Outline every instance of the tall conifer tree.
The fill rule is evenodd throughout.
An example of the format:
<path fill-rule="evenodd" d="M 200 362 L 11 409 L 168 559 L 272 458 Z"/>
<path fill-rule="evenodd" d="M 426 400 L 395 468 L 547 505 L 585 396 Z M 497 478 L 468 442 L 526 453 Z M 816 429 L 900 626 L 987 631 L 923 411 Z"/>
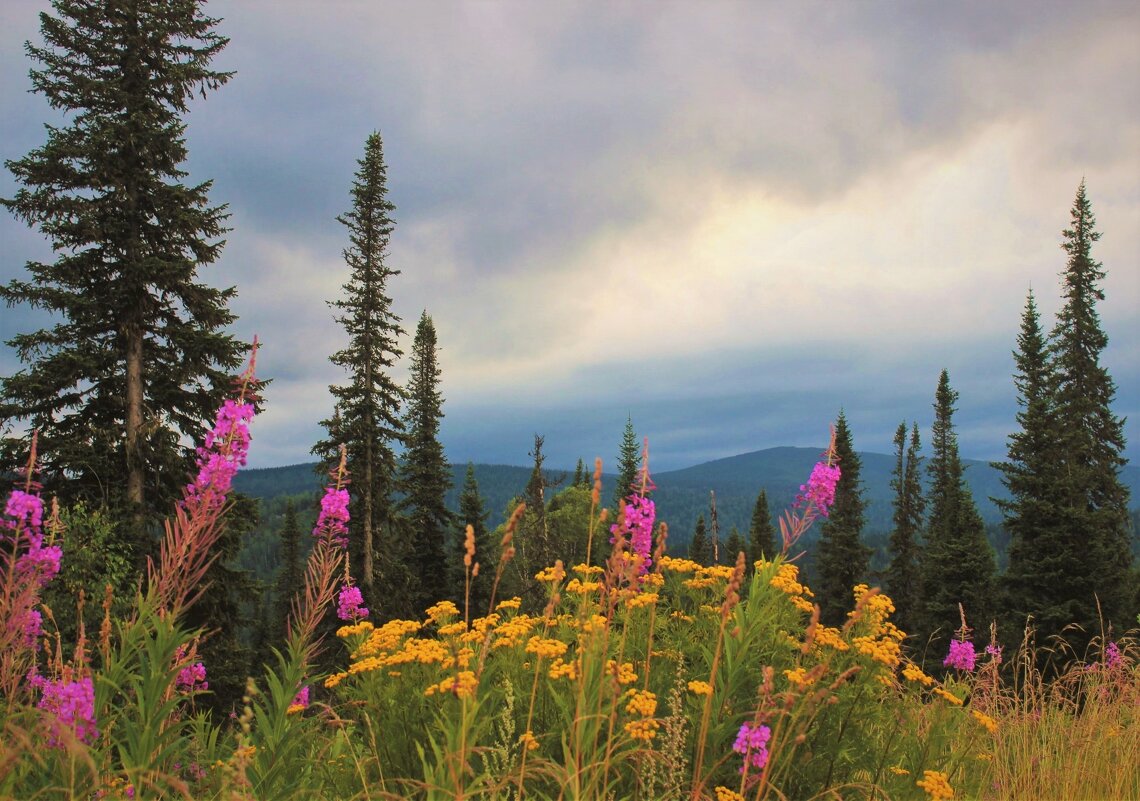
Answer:
<path fill-rule="evenodd" d="M 1129 492 L 1119 478 L 1125 444 L 1122 419 L 1111 412 L 1116 386 L 1099 357 L 1109 341 L 1101 327 L 1095 304 L 1105 298 L 1099 283 L 1106 276 L 1101 264 L 1092 258 L 1091 247 L 1101 236 L 1095 229 L 1095 219 L 1082 180 L 1071 211 L 1071 226 L 1062 233 L 1068 260 L 1063 276 L 1064 303 L 1058 314 L 1050 346 L 1059 466 L 1058 477 L 1052 495 L 1062 517 L 1058 537 L 1079 545 L 1067 570 L 1070 581 L 1055 589 L 1055 598 L 1067 607 L 1068 620 L 1083 626 L 1089 635 L 1099 630 L 1098 600 L 1105 619 L 1124 627 L 1131 622 L 1129 569 L 1131 558 L 1128 506 Z M 1040 542 L 1037 549 L 1051 555 L 1056 543 Z"/>
<path fill-rule="evenodd" d="M 315 445 L 312 452 L 321 458 L 324 470 L 335 464 L 341 443 L 347 447 L 347 466 L 351 476 L 350 497 L 352 571 L 362 588 L 366 604 L 379 609 L 381 598 L 376 589 L 378 579 L 388 584 L 385 601 L 397 594 L 396 587 L 407 585 L 407 572 L 403 544 L 396 535 L 393 493 L 397 478 L 395 447 L 403 441 L 404 431 L 400 412 L 405 395 L 389 373 L 402 354 L 397 338 L 404 333 L 388 292 L 388 279 L 400 273 L 386 265 L 388 244 L 394 225 L 391 215 L 395 208 L 387 196 L 386 171 L 380 134 L 370 134 L 352 186 L 352 210 L 336 219 L 348 229 L 349 245 L 342 253 L 351 273 L 342 298 L 330 302 L 349 338 L 348 347 L 331 355 L 330 360 L 350 373 L 348 384 L 329 386 L 334 399 L 333 417 L 321 422 L 329 436 Z"/>
<path fill-rule="evenodd" d="M 23 420 L 38 432 L 45 477 L 52 493 L 110 503 L 123 521 L 137 565 L 147 549 L 146 523 L 168 513 L 194 463 L 184 438 L 197 439 L 230 389 L 230 375 L 246 347 L 223 331 L 235 319 L 226 306 L 236 292 L 199 283 L 197 272 L 219 258 L 226 208 L 209 204 L 210 182 L 187 184 L 184 117 L 191 97 L 221 87 L 232 75 L 208 67 L 229 40 L 215 32 L 216 20 L 202 14 L 202 3 L 137 0 L 113 4 L 53 0 L 55 15 L 40 14 L 43 47 L 27 43 L 33 89 L 68 117 L 65 126 L 47 126 L 47 144 L 6 165 L 22 188 L 2 205 L 48 238 L 58 258 L 52 264 L 28 262 L 29 280 L 14 280 L 0 288 L 0 300 L 48 310 L 55 325 L 9 340 L 26 367 L 0 383 L 0 423 Z M 6 438 L 0 472 L 14 468 L 26 456 L 27 442 Z"/>
<path fill-rule="evenodd" d="M 761 489 L 755 502 L 750 524 L 748 541 L 749 545 L 749 564 L 762 559 L 772 560 L 778 551 L 776 540 L 776 531 L 772 522 L 766 490 Z"/>
<path fill-rule="evenodd" d="M 418 323 L 411 354 L 411 373 L 408 388 L 409 403 L 405 425 L 407 446 L 401 473 L 401 485 L 404 495 L 398 508 L 406 515 L 411 538 L 412 566 L 419 603 L 416 608 L 424 608 L 446 597 L 448 588 L 444 545 L 453 526 L 453 517 L 446 507 L 445 496 L 451 486 L 451 470 L 439 439 L 439 433 L 443 398 L 438 386 L 440 371 L 437 361 L 437 334 L 431 317 L 424 310 Z"/>
<path fill-rule="evenodd" d="M 861 482 L 861 460 L 853 448 L 850 431 L 844 413 L 840 410 L 835 429 L 835 450 L 841 473 L 836 488 L 834 503 L 822 528 L 816 564 L 819 577 L 820 620 L 826 624 L 834 626 L 843 624 L 852 602 L 852 587 L 864 581 L 869 565 L 871 549 L 863 543 L 861 536 L 865 520 L 865 504 Z"/>
<path fill-rule="evenodd" d="M 931 481 L 929 500 L 930 513 L 923 556 L 924 625 L 919 632 L 924 638 L 935 634 L 944 643 L 960 626 L 959 603 L 963 608 L 973 629 L 985 629 L 994 611 L 993 595 L 995 568 L 994 552 L 986 539 L 984 525 L 965 480 L 952 419 L 958 394 L 950 387 L 948 371 L 944 369 L 940 376 L 934 407 L 935 418 L 932 430 L 932 455 L 928 468 Z"/>
<path fill-rule="evenodd" d="M 636 490 L 641 466 L 641 451 L 632 422 L 631 417 L 627 417 L 627 422 L 623 431 L 623 436 L 619 451 L 618 472 L 614 490 L 614 509 L 620 508 L 620 503 Z"/>
<path fill-rule="evenodd" d="M 459 496 L 457 522 L 458 526 L 457 549 L 455 559 L 456 573 L 454 597 L 462 610 L 465 599 L 468 603 L 472 618 L 489 613 L 490 591 L 493 578 L 496 555 L 489 550 L 491 543 L 488 535 L 487 522 L 489 514 L 479 490 L 473 463 L 468 463 L 464 483 Z M 463 558 L 465 554 L 465 534 L 468 524 L 473 528 L 475 551 L 474 562 L 480 563 L 480 575 L 471 579 L 469 594 L 466 598 L 466 573 Z"/>
<path fill-rule="evenodd" d="M 922 591 L 921 564 L 921 535 L 925 505 L 920 476 L 921 463 L 919 430 L 917 424 L 913 424 L 908 446 L 906 422 L 902 421 L 896 431 L 894 439 L 896 461 L 890 486 L 894 489 L 892 527 L 889 539 L 890 560 L 885 577 L 886 591 L 896 607 L 895 623 L 907 634 L 916 632 L 921 610 Z"/>
<path fill-rule="evenodd" d="M 703 514 L 698 517 L 696 522 L 693 536 L 690 542 L 688 555 L 690 559 L 705 567 L 711 565 L 713 558 L 711 541 L 708 535 L 705 518 Z"/>
<path fill-rule="evenodd" d="M 301 551 L 301 532 L 298 522 L 295 503 L 291 499 L 286 502 L 284 518 L 280 535 L 280 561 L 274 585 L 274 605 L 275 619 L 271 636 L 272 642 L 280 646 L 284 641 L 293 598 L 298 589 L 302 587 L 304 576 L 303 555 Z"/>

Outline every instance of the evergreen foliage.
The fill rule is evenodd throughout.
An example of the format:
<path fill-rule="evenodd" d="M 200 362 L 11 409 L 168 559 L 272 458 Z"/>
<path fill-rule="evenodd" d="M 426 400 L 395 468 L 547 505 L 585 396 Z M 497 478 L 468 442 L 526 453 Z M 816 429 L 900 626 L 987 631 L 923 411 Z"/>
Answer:
<path fill-rule="evenodd" d="M 351 273 L 342 298 L 330 302 L 349 338 L 348 347 L 331 355 L 330 361 L 350 373 L 347 384 L 329 386 L 334 399 L 333 416 L 321 422 L 328 435 L 311 450 L 322 459 L 320 471 L 327 472 L 339 459 L 339 446 L 346 445 L 350 477 L 350 553 L 352 574 L 357 577 L 367 607 L 379 608 L 382 597 L 387 609 L 392 598 L 407 598 L 403 590 L 410 585 L 405 547 L 397 530 L 393 496 L 397 480 L 396 446 L 404 440 L 404 425 L 399 415 L 405 395 L 389 373 L 402 353 L 397 338 L 404 333 L 387 292 L 390 277 L 400 274 L 386 264 L 388 244 L 394 225 L 391 215 L 395 208 L 388 198 L 382 140 L 378 133 L 369 135 L 352 186 L 352 210 L 336 219 L 348 229 L 349 245 L 342 253 Z"/>
<path fill-rule="evenodd" d="M 749 549 L 749 563 L 763 559 L 772 560 L 778 551 L 776 540 L 776 529 L 772 522 L 766 489 L 761 489 L 757 496 L 751 518 L 748 541 Z"/>
<path fill-rule="evenodd" d="M 851 436 L 845 415 L 841 410 L 836 422 L 835 433 L 836 454 L 841 473 L 835 492 L 835 500 L 828 517 L 822 525 L 816 560 L 816 568 L 819 579 L 820 620 L 827 625 L 836 626 L 844 624 L 849 607 L 852 587 L 864 581 L 869 565 L 871 549 L 864 544 L 861 538 L 864 521 L 864 503 L 860 475 L 861 462 L 852 445 Z"/>
<path fill-rule="evenodd" d="M 641 449 L 638 443 L 631 417 L 627 418 L 619 451 L 618 468 L 618 473 L 614 488 L 614 510 L 620 508 L 621 502 L 636 490 L 641 467 Z"/>
<path fill-rule="evenodd" d="M 274 617 L 273 629 L 269 639 L 278 647 L 283 644 L 293 598 L 302 585 L 304 574 L 303 555 L 301 551 L 301 531 L 298 521 L 295 502 L 291 499 L 286 502 L 284 521 L 279 534 L 280 544 L 280 560 L 274 584 Z"/>
<path fill-rule="evenodd" d="M 424 311 L 418 323 L 411 355 L 411 371 L 407 393 L 409 404 L 405 420 L 407 446 L 400 474 L 404 496 L 398 507 L 408 520 L 411 537 L 411 566 L 418 598 L 417 608 L 424 609 L 449 593 L 445 554 L 447 538 L 454 526 L 453 518 L 446 506 L 445 497 L 451 485 L 451 469 L 446 459 L 439 435 L 443 398 L 438 386 L 440 371 L 437 361 L 437 335 L 432 318 Z"/>
<path fill-rule="evenodd" d="M 726 540 L 722 557 L 722 561 L 728 564 L 735 564 L 738 554 L 744 552 L 747 560 L 747 545 L 737 526 L 733 525 L 730 530 L 729 536 Z"/>
<path fill-rule="evenodd" d="M 920 642 L 934 635 L 946 642 L 961 625 L 960 604 L 975 628 L 987 626 L 994 611 L 993 595 L 995 567 L 994 553 L 986 539 L 984 525 L 965 480 L 952 419 L 958 393 L 950 388 L 948 370 L 941 371 L 934 404 L 935 416 L 932 432 L 932 454 L 928 468 L 931 484 L 928 501 L 930 512 L 922 561 L 924 608 L 923 621 L 919 628 Z"/>
<path fill-rule="evenodd" d="M 689 547 L 688 556 L 692 561 L 707 567 L 713 563 L 712 544 L 707 532 L 705 519 L 703 514 L 698 517 Z"/>
<path fill-rule="evenodd" d="M 475 549 L 474 562 L 480 563 L 480 574 L 471 579 L 469 593 L 467 599 L 472 617 L 489 613 L 490 593 L 497 555 L 490 550 L 487 522 L 489 516 L 476 479 L 474 464 L 468 462 L 465 479 L 458 502 L 456 551 L 452 596 L 462 610 L 467 591 L 464 560 L 466 528 L 469 524 L 473 528 Z"/>
<path fill-rule="evenodd" d="M 19 420 L 37 431 L 48 491 L 66 501 L 85 500 L 94 507 L 106 505 L 118 523 L 137 570 L 149 549 L 148 526 L 167 514 L 193 464 L 193 450 L 184 443 L 199 436 L 230 389 L 230 375 L 247 347 L 223 331 L 235 318 L 226 307 L 236 292 L 199 283 L 197 271 L 215 262 L 223 245 L 225 206 L 209 205 L 210 182 L 187 184 L 184 116 L 191 96 L 222 87 L 232 75 L 208 67 L 229 40 L 214 31 L 217 20 L 203 15 L 200 2 L 135 2 L 117 5 L 111 14 L 106 4 L 53 0 L 55 15 L 41 14 L 42 47 L 28 43 L 33 90 L 68 117 L 65 126 L 47 126 L 47 143 L 6 165 L 21 186 L 13 198 L 0 200 L 15 216 L 45 234 L 57 256 L 55 263 L 28 262 L 28 278 L 0 286 L 0 300 L 49 311 L 55 325 L 9 339 L 25 367 L 0 383 L 0 426 Z M 27 442 L 10 436 L 3 441 L 0 471 L 13 469 L 27 454 Z"/>
<path fill-rule="evenodd" d="M 922 602 L 921 551 L 921 535 L 925 506 L 920 475 L 922 458 L 920 454 L 921 444 L 917 423 L 913 424 L 908 445 L 906 422 L 899 423 L 894 439 L 896 462 L 891 484 L 894 493 L 893 506 L 893 525 L 889 538 L 890 561 L 885 574 L 886 591 L 896 605 L 896 624 L 906 633 L 917 631 Z"/>

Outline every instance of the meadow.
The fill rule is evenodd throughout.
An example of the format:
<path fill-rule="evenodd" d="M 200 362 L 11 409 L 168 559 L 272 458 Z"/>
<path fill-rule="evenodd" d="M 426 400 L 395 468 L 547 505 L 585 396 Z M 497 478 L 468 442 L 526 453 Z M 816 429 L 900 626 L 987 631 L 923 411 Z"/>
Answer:
<path fill-rule="evenodd" d="M 0 797 L 18 799 L 694 799 L 1140 799 L 1140 673 L 1134 638 L 1096 639 L 1088 654 L 1065 653 L 1061 644 L 1001 643 L 965 617 L 947 653 L 918 655 L 892 620 L 892 600 L 875 587 L 853 586 L 850 612 L 841 628 L 821 625 L 811 589 L 800 582 L 796 545 L 829 506 L 840 469 L 827 454 L 805 480 L 803 495 L 780 518 L 782 552 L 751 564 L 706 567 L 666 555 L 668 526 L 656 520 L 647 474 L 613 520 L 601 506 L 601 464 L 595 466 L 588 558 L 580 565 L 550 564 L 536 575 L 545 599 L 529 609 L 517 598 L 494 598 L 486 610 L 441 600 L 415 620 L 384 620 L 381 610 L 366 610 L 347 570 L 348 498 L 343 460 L 325 492 L 302 587 L 293 601 L 287 648 L 248 682 L 244 705 L 227 719 L 214 719 L 195 705 L 209 689 L 209 667 L 196 657 L 206 631 L 189 630 L 183 618 L 198 597 L 224 517 L 233 476 L 245 461 L 254 409 L 244 393 L 226 403 L 198 454 L 198 475 L 186 487 L 128 615 L 115 616 L 107 596 L 102 627 L 64 648 L 39 597 L 61 565 L 58 509 L 42 500 L 34 479 L 35 451 L 0 520 L 0 680 L 4 693 L 0 747 Z M 510 522 L 494 564 L 482 564 L 469 536 L 466 570 L 501 576 L 515 553 Z M 1037 648 L 1054 648 L 1060 675 L 1044 678 Z M 331 655 L 341 669 L 322 670 Z"/>

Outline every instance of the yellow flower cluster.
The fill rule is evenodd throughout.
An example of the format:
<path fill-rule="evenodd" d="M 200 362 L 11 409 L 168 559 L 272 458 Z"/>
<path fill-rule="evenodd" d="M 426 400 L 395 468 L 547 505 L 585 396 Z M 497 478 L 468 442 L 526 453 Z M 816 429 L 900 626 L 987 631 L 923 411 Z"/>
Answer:
<path fill-rule="evenodd" d="M 446 600 L 438 603 L 426 610 L 426 614 L 431 622 L 438 624 L 459 616 L 459 611 L 456 605 L 450 600 Z"/>
<path fill-rule="evenodd" d="M 947 773 L 937 771 L 925 770 L 923 779 L 916 781 L 916 785 L 926 791 L 930 801 L 943 801 L 943 799 L 953 799 L 954 791 L 949 783 Z"/>
<path fill-rule="evenodd" d="M 971 710 L 972 716 L 991 734 L 996 734 L 998 727 L 997 721 L 991 717 L 977 710 Z"/>
<path fill-rule="evenodd" d="M 560 640 L 549 638 L 544 638 L 536 636 L 532 636 L 528 641 L 525 649 L 527 653 L 532 653 L 536 655 L 541 659 L 552 659 L 564 655 L 568 649 L 568 645 Z"/>
<path fill-rule="evenodd" d="M 683 584 L 686 588 L 696 590 L 714 588 L 719 582 L 715 577 L 698 575 L 697 577 L 684 580 Z"/>
<path fill-rule="evenodd" d="M 909 662 L 903 667 L 902 674 L 907 680 L 920 683 L 928 687 L 934 684 L 934 679 L 930 676 L 926 674 L 915 664 Z"/>
<path fill-rule="evenodd" d="M 286 709 L 286 714 L 289 715 L 297 714 L 303 712 L 306 708 L 306 706 L 302 704 L 292 704 Z"/>
<path fill-rule="evenodd" d="M 770 585 L 788 595 L 793 605 L 799 609 L 810 614 L 813 609 L 812 603 L 807 599 L 814 597 L 812 591 L 798 581 L 798 566 L 787 562 L 780 564 L 775 576 L 770 579 Z M 756 563 L 760 567 L 764 564 L 761 560 Z"/>
<path fill-rule="evenodd" d="M 651 717 L 655 714 L 657 706 L 656 694 L 646 690 L 630 690 L 626 693 L 629 700 L 626 706 L 626 711 L 632 714 L 637 714 L 643 717 Z"/>
<path fill-rule="evenodd" d="M 642 589 L 658 589 L 664 585 L 664 577 L 659 573 L 648 573 L 641 578 Z"/>
<path fill-rule="evenodd" d="M 390 652 L 398 648 L 404 637 L 421 629 L 421 623 L 414 621 L 396 619 L 388 622 L 374 630 L 353 655 L 354 659 L 362 658 Z"/>
<path fill-rule="evenodd" d="M 631 738 L 648 742 L 653 740 L 661 724 L 655 719 L 651 718 L 645 718 L 628 722 L 622 727 Z"/>
<path fill-rule="evenodd" d="M 892 766 L 888 769 L 895 775 L 910 775 L 910 770 L 906 769 L 899 766 Z"/>
<path fill-rule="evenodd" d="M 556 658 L 552 663 L 549 669 L 548 674 L 551 679 L 556 679 L 565 678 L 573 681 L 579 678 L 579 669 L 577 661 L 565 662 L 560 658 Z"/>
<path fill-rule="evenodd" d="M 648 593 L 642 592 L 634 595 L 627 600 L 626 604 L 627 608 L 632 609 L 655 605 L 660 597 L 655 593 Z"/>
<path fill-rule="evenodd" d="M 608 623 L 608 619 L 603 615 L 595 613 L 580 624 L 580 629 L 582 633 L 587 634 L 604 631 L 607 627 Z"/>
<path fill-rule="evenodd" d="M 457 621 L 457 622 L 444 625 L 439 627 L 438 632 L 440 636 L 447 637 L 461 635 L 467 632 L 467 624 L 463 621 Z"/>
<path fill-rule="evenodd" d="M 522 638 L 529 634 L 533 628 L 541 622 L 541 618 L 536 618 L 525 614 L 521 614 L 502 623 L 495 628 L 496 638 L 492 644 L 492 648 L 514 647 L 522 643 Z"/>
<path fill-rule="evenodd" d="M 450 693 L 459 698 L 468 698 L 474 695 L 478 685 L 478 680 L 473 671 L 463 670 L 453 677 L 449 677 L 428 687 L 424 694 L 429 697 L 437 693 Z"/>
<path fill-rule="evenodd" d="M 496 612 L 511 609 L 518 610 L 521 605 L 521 598 L 517 597 L 513 597 L 513 598 L 502 601 L 496 605 L 495 610 Z"/>
<path fill-rule="evenodd" d="M 701 570 L 701 565 L 691 560 L 673 557 L 666 555 L 661 557 L 660 564 L 661 568 L 670 572 L 686 574 L 691 573 L 695 573 Z"/>
<path fill-rule="evenodd" d="M 722 786 L 717 786 L 714 791 L 716 797 L 715 801 L 745 801 L 743 796 L 737 792 Z"/>
<path fill-rule="evenodd" d="M 785 670 L 784 673 L 789 682 L 801 690 L 805 690 L 813 684 L 814 680 L 802 666 L 791 670 Z"/>
<path fill-rule="evenodd" d="M 932 692 L 935 694 L 940 696 L 955 706 L 962 706 L 963 701 L 956 696 L 948 692 L 941 687 L 935 687 Z"/>
<path fill-rule="evenodd" d="M 820 649 L 828 647 L 841 652 L 849 650 L 850 646 L 843 638 L 839 629 L 821 625 L 816 626 L 814 638 L 814 645 Z"/>
<path fill-rule="evenodd" d="M 372 623 L 366 620 L 357 623 L 340 627 L 335 634 L 340 638 L 345 639 L 352 636 L 371 632 L 374 628 Z"/>
<path fill-rule="evenodd" d="M 609 659 L 606 664 L 606 674 L 616 676 L 618 683 L 622 685 L 631 684 L 637 680 L 637 676 L 634 671 L 632 662 L 624 662 L 619 665 L 615 660 Z"/>
<path fill-rule="evenodd" d="M 532 732 L 528 730 L 519 737 L 519 744 L 529 751 L 536 750 L 539 746 L 538 741 Z"/>
<path fill-rule="evenodd" d="M 573 567 L 572 571 L 584 577 L 588 577 L 592 575 L 600 575 L 604 573 L 604 568 L 597 566 L 593 566 L 582 563 Z"/>
<path fill-rule="evenodd" d="M 540 572 L 535 575 L 535 579 L 540 582 L 559 583 L 566 576 L 565 571 L 560 561 L 556 565 L 543 568 Z"/>
<path fill-rule="evenodd" d="M 574 594 L 584 595 L 593 592 L 601 591 L 602 583 L 595 581 L 580 581 L 577 577 L 569 581 L 565 587 L 566 592 Z"/>
<path fill-rule="evenodd" d="M 708 682 L 695 680 L 687 683 L 688 690 L 697 695 L 707 696 L 712 694 L 713 690 L 712 686 Z"/>
<path fill-rule="evenodd" d="M 860 636 L 853 638 L 852 642 L 858 652 L 870 656 L 873 660 L 893 669 L 899 665 L 901 652 L 899 642 L 891 638 L 884 638 L 880 639 L 869 636 Z"/>

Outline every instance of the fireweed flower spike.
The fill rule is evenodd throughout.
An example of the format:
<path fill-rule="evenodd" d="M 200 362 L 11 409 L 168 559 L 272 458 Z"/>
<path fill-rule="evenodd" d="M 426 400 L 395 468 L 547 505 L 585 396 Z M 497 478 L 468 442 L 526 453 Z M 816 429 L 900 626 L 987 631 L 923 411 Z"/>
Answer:
<path fill-rule="evenodd" d="M 745 765 L 741 765 L 740 772 L 744 773 L 747 768 L 763 769 L 768 760 L 769 754 L 767 748 L 767 744 L 771 736 L 771 729 L 767 726 L 745 721 L 739 730 L 732 748 L 735 752 L 744 756 Z"/>
<path fill-rule="evenodd" d="M 976 652 L 972 642 L 960 640 L 951 640 L 949 652 L 942 665 L 967 672 L 973 672 L 976 662 Z"/>
<path fill-rule="evenodd" d="M 836 486 L 841 476 L 836 450 L 835 430 L 832 426 L 829 445 L 821 460 L 814 467 L 807 483 L 800 486 L 800 492 L 792 509 L 785 511 L 779 522 L 783 542 L 782 553 L 786 556 L 793 545 L 804 535 L 818 517 L 827 517 L 834 502 Z"/>
<path fill-rule="evenodd" d="M 633 553 L 640 557 L 638 572 L 641 576 L 646 575 L 652 562 L 653 538 L 653 528 L 655 520 L 655 503 L 645 495 L 656 488 L 650 477 L 648 463 L 648 438 L 643 445 L 641 469 L 637 489 L 626 498 L 619 520 L 611 526 L 611 545 L 620 540 L 627 541 Z"/>
<path fill-rule="evenodd" d="M 356 622 L 361 619 L 368 617 L 369 611 L 363 604 L 362 594 L 358 586 L 351 585 L 344 585 L 340 591 L 338 597 L 338 618 L 342 620 Z"/>

